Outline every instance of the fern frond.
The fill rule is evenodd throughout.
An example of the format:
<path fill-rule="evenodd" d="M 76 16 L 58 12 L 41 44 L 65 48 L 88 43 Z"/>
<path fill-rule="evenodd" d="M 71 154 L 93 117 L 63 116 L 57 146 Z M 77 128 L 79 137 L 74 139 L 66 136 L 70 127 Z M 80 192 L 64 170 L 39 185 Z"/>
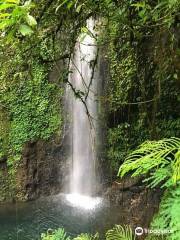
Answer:
<path fill-rule="evenodd" d="M 165 178 L 166 167 L 172 164 L 172 169 L 173 173 L 172 177 L 174 183 L 180 180 L 180 154 L 178 154 L 180 147 L 180 139 L 173 137 L 169 139 L 165 139 L 157 141 L 148 141 L 140 145 L 138 149 L 132 152 L 126 159 L 119 169 L 118 176 L 123 177 L 126 173 L 131 172 L 132 176 L 136 176 L 143 175 L 147 173 L 152 169 L 155 173 L 148 179 L 153 181 L 152 186 L 156 186 L 158 182 L 162 182 Z M 160 169 L 162 170 L 157 170 Z"/>
<path fill-rule="evenodd" d="M 60 228 L 54 232 L 54 240 L 70 240 L 70 238 L 71 237 L 67 236 L 67 234 L 64 229 L 65 228 Z"/>
<path fill-rule="evenodd" d="M 157 141 L 146 142 L 140 145 L 139 148 L 130 154 L 119 170 L 118 175 L 122 177 L 130 171 L 132 176 L 142 175 L 150 172 L 150 176 L 143 181 L 150 182 L 149 187 L 155 187 L 160 183 L 162 187 L 166 187 L 166 190 L 160 205 L 160 209 L 158 214 L 154 219 L 152 227 L 155 229 L 168 229 L 174 232 L 165 237 L 165 239 L 170 240 L 180 240 L 180 138 L 175 138 L 173 137 L 169 139 L 165 139 Z M 113 240 L 116 238 L 112 238 L 109 240 Z"/>
<path fill-rule="evenodd" d="M 119 225 L 114 225 L 116 226 L 112 229 L 108 230 L 108 232 L 106 234 L 106 240 L 135 240 L 135 237 L 133 236 L 132 229 L 131 230 L 130 226 L 126 225 L 123 226 Z"/>
<path fill-rule="evenodd" d="M 45 233 L 41 234 L 41 240 L 70 240 L 70 238 L 65 231 L 64 228 L 60 228 L 58 229 L 54 231 L 53 231 L 50 233 L 47 231 L 46 235 Z"/>
<path fill-rule="evenodd" d="M 148 187 L 154 188 L 155 187 L 160 184 L 160 183 L 165 182 L 162 186 L 163 187 L 167 185 L 169 177 L 170 178 L 172 174 L 172 172 L 170 166 L 165 166 L 167 167 L 157 169 L 156 171 L 152 172 L 150 177 L 146 178 L 143 182 L 149 182 Z"/>
<path fill-rule="evenodd" d="M 172 164 L 172 166 L 173 172 L 172 179 L 174 183 L 178 182 L 180 179 L 180 151 L 178 151 L 175 155 L 175 160 Z"/>
<path fill-rule="evenodd" d="M 169 240 L 179 240 L 180 238 L 180 186 L 179 184 L 176 188 L 172 188 L 166 192 L 164 196 L 160 205 L 160 209 L 158 215 L 156 216 L 155 217 L 152 224 L 152 228 L 157 229 L 168 229 L 172 231 L 172 233 L 167 235 L 169 236 L 166 238 Z"/>
<path fill-rule="evenodd" d="M 97 232 L 95 235 L 91 235 L 86 233 L 84 234 L 82 234 L 73 239 L 74 240 L 99 240 L 99 235 Z"/>

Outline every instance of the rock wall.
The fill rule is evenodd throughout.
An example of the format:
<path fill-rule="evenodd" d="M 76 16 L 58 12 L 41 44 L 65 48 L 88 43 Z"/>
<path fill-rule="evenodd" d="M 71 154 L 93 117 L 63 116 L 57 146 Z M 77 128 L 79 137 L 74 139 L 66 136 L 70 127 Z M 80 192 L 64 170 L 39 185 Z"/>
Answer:
<path fill-rule="evenodd" d="M 148 229 L 153 218 L 154 214 L 158 212 L 160 200 L 163 192 L 162 189 L 157 189 L 159 188 L 153 190 L 148 188 L 142 183 L 140 178 L 132 178 L 127 177 L 119 182 L 114 182 L 111 187 L 109 187 L 104 196 L 109 199 L 111 205 L 113 205 L 116 212 L 117 213 L 113 215 L 116 217 L 119 224 L 129 224 L 134 230 L 136 227 L 140 227 Z M 137 239 L 144 239 L 146 235 L 144 234 Z"/>
<path fill-rule="evenodd" d="M 14 201 L 12 200 L 24 201 L 36 199 L 41 196 L 45 196 L 54 194 L 59 193 L 62 187 L 65 171 L 66 166 L 64 164 L 62 146 L 60 142 L 54 139 L 49 141 L 39 141 L 31 143 L 27 143 L 24 148 L 20 165 L 17 169 L 12 181 L 11 181 L 7 171 L 6 159 L 0 162 L 1 166 L 1 170 L 2 176 L 0 176 L 1 192 L 1 196 L 0 201 Z"/>
<path fill-rule="evenodd" d="M 10 199 L 9 183 L 8 178 L 7 163 L 7 159 L 3 157 L 3 158 L 0 159 L 0 202 L 7 201 L 9 199 Z"/>
<path fill-rule="evenodd" d="M 28 200 L 35 199 L 43 195 L 49 195 L 54 194 L 60 191 L 62 180 L 61 182 L 62 176 L 62 171 L 61 171 L 63 167 L 62 162 L 62 150 L 61 152 L 62 147 L 53 141 L 48 142 L 39 141 L 35 143 L 30 143 L 26 144 L 22 157 L 22 164 L 17 173 L 17 183 L 19 187 L 18 192 L 18 197 L 23 193 L 22 197 Z"/>

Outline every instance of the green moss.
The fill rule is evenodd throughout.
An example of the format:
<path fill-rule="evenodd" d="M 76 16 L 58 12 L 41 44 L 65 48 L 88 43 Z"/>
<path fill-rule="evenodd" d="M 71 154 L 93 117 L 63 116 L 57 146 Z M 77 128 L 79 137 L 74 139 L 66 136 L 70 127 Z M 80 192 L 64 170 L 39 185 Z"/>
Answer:
<path fill-rule="evenodd" d="M 11 199 L 11 198 L 16 196 L 17 183 L 16 182 L 16 170 L 20 163 L 22 152 L 25 143 L 36 141 L 40 139 L 45 140 L 51 138 L 54 134 L 58 134 L 60 139 L 63 119 L 61 101 L 63 93 L 63 88 L 59 86 L 54 82 L 50 82 L 48 74 L 52 67 L 45 64 L 38 59 L 38 57 L 33 57 L 29 58 L 26 64 L 23 59 L 24 56 L 20 54 L 18 47 L 17 49 L 17 55 L 8 62 L 0 65 L 2 66 L 1 84 L 4 81 L 4 88 L 0 95 L 0 102 L 3 107 L 0 110 L 0 160 L 7 157 L 7 161 L 3 163 L 4 167 L 3 176 L 0 176 L 1 188 L 1 197 L 0 201 Z M 12 68 L 7 69 L 10 63 Z M 23 198 L 18 195 L 18 199 Z M 18 64 L 18 70 L 17 67 L 17 62 Z"/>
<path fill-rule="evenodd" d="M 10 108 L 11 119 L 10 140 L 9 140 L 11 148 L 17 151 L 21 150 L 23 144 L 28 141 L 34 141 L 38 139 L 47 139 L 60 127 L 62 122 L 62 118 L 60 114 L 60 103 L 61 91 L 54 84 L 48 83 L 47 77 L 47 73 L 44 67 L 36 62 L 32 64 L 31 78 L 21 83 L 21 86 L 15 86 L 9 93 L 8 104 Z"/>

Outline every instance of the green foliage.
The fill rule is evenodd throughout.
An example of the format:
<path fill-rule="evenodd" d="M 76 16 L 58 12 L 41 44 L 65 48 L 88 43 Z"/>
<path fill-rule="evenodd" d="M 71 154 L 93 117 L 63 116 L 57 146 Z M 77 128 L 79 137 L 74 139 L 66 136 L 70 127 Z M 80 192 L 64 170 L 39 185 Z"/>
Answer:
<path fill-rule="evenodd" d="M 132 151 L 132 149 L 136 148 L 136 145 L 139 144 L 147 138 L 149 137 L 147 130 L 145 128 L 143 121 L 142 122 L 140 118 L 139 120 L 138 120 L 132 124 L 130 124 L 126 122 L 119 124 L 115 127 L 111 128 L 108 129 L 108 149 L 107 154 L 108 158 L 110 161 L 110 165 L 112 169 L 113 170 L 118 168 L 120 164 L 124 162 L 124 160 L 128 154 Z"/>
<path fill-rule="evenodd" d="M 131 6 L 134 7 L 138 14 L 139 20 L 139 24 L 157 24 L 163 24 L 168 26 L 169 27 L 173 24 L 174 20 L 173 14 L 177 14 L 177 10 L 180 8 L 180 4 L 178 0 L 162 0 L 158 1 L 156 5 L 155 4 L 151 4 L 151 2 L 147 0 L 142 1 L 134 3 L 132 3 L 136 1 L 132 1 L 132 2 Z"/>
<path fill-rule="evenodd" d="M 48 230 L 46 234 L 41 234 L 41 240 L 71 240 L 69 239 L 76 240 L 99 240 L 100 238 L 99 234 L 97 233 L 94 235 L 86 233 L 83 233 L 72 239 L 73 238 L 68 237 L 63 228 L 61 228 L 59 229 L 54 231 L 50 230 L 52 229 Z M 133 236 L 132 230 L 130 226 L 126 225 L 123 226 L 119 225 L 115 225 L 115 227 L 107 231 L 105 238 L 107 240 L 135 240 L 135 236 Z"/>
<path fill-rule="evenodd" d="M 73 239 L 74 240 L 99 240 L 99 234 L 97 233 L 94 235 L 89 234 L 85 233 L 86 234 L 81 234 Z"/>
<path fill-rule="evenodd" d="M 119 170 L 118 175 L 122 177 L 129 172 L 134 176 L 144 175 L 150 172 L 151 176 L 148 178 L 146 178 L 146 181 L 151 181 L 150 186 L 154 187 L 163 182 L 163 186 L 175 185 L 180 179 L 180 170 L 179 166 L 180 162 L 180 138 L 171 138 L 169 139 L 165 139 L 157 141 L 149 141 L 142 144 L 138 149 L 134 151 L 127 157 L 125 161 L 122 165 Z M 165 179 L 167 181 L 164 183 Z"/>
<path fill-rule="evenodd" d="M 132 229 L 127 225 L 123 226 L 119 225 L 116 225 L 113 229 L 109 230 L 106 234 L 106 240 L 135 240 L 135 236 L 133 236 Z"/>
<path fill-rule="evenodd" d="M 9 126 L 10 128 L 9 123 L 9 117 L 6 111 L 2 108 L 0 108 L 0 158 L 2 158 L 7 151 L 8 138 Z"/>
<path fill-rule="evenodd" d="M 161 202 L 158 214 L 156 215 L 155 216 L 151 225 L 152 229 L 168 229 L 172 231 L 172 233 L 168 235 L 166 239 L 169 240 L 176 240 L 180 239 L 180 185 L 178 184 L 175 188 L 171 188 L 166 191 Z"/>
<path fill-rule="evenodd" d="M 19 160 L 23 144 L 29 141 L 34 141 L 40 139 L 48 139 L 57 129 L 61 127 L 62 122 L 62 118 L 60 114 L 59 103 L 61 95 L 61 91 L 53 84 L 47 82 L 47 73 L 45 67 L 37 62 L 34 61 L 31 67 L 31 77 L 28 72 L 21 73 L 21 75 L 16 75 L 16 77 L 26 77 L 26 80 L 21 82 L 20 85 L 13 85 L 9 87 L 8 91 L 5 92 L 2 99 L 4 103 L 8 107 L 10 116 L 11 116 L 9 138 L 9 157 L 8 161 L 9 165 L 12 165 L 14 161 Z"/>
<path fill-rule="evenodd" d="M 19 30 L 23 36 L 30 35 L 34 32 L 32 30 L 29 26 L 22 24 L 19 28 Z"/>
<path fill-rule="evenodd" d="M 139 146 L 139 148 L 131 153 L 127 158 L 125 162 L 121 165 L 119 170 L 118 175 L 122 177 L 126 174 L 130 172 L 132 176 L 137 176 L 142 175 L 147 176 L 147 173 L 150 173 L 150 177 L 145 177 L 145 181 L 150 182 L 149 186 L 154 187 L 159 186 L 166 188 L 163 198 L 161 202 L 159 212 L 155 217 L 152 223 L 152 228 L 157 229 L 168 229 L 173 232 L 166 237 L 167 240 L 178 240 L 180 237 L 180 172 L 180 138 L 171 138 L 157 141 L 146 142 Z"/>
<path fill-rule="evenodd" d="M 42 233 L 41 236 L 41 240 L 70 240 L 70 237 L 67 236 L 67 234 L 63 228 L 58 228 L 60 229 L 54 230 L 56 231 L 48 230 L 46 234 Z"/>
<path fill-rule="evenodd" d="M 178 55 L 176 30 L 178 27 L 177 17 L 179 12 L 179 5 L 178 1 L 172 1 L 162 0 L 160 1 L 122 1 L 115 4 L 109 2 L 106 7 L 111 10 L 108 16 L 108 22 L 104 31 L 104 39 L 103 43 L 108 45 L 108 57 L 110 69 L 110 75 L 105 102 L 109 107 L 108 118 L 111 122 L 108 126 L 108 133 L 107 137 L 108 143 L 108 159 L 114 172 L 118 164 L 123 163 L 123 159 L 131 151 L 136 148 L 139 144 L 147 139 L 154 140 L 175 136 L 179 136 L 179 120 L 177 106 L 179 103 L 178 97 L 177 78 L 178 65 L 177 61 Z M 123 126 L 129 125 L 128 129 Z"/>
<path fill-rule="evenodd" d="M 73 0 L 65 0 L 63 1 L 57 6 L 56 11 L 56 12 L 62 7 L 65 5 L 67 6 L 65 7 L 69 10 L 79 1 Z"/>
<path fill-rule="evenodd" d="M 135 78 L 136 74 L 136 68 L 133 50 L 131 48 L 128 43 L 123 47 L 125 47 L 124 51 L 121 52 L 122 56 L 121 57 L 121 61 L 118 61 L 117 58 L 120 58 L 120 54 L 118 57 L 117 54 L 116 49 L 112 49 L 115 48 L 112 46 L 110 50 L 112 51 L 108 54 L 110 54 L 111 64 L 111 80 L 109 86 L 110 91 L 109 95 L 110 109 L 112 111 L 117 111 L 120 107 L 121 106 L 128 101 L 129 95 L 131 92 L 133 87 L 136 87 L 136 82 L 132 80 Z M 128 51 L 128 55 L 127 53 L 126 51 Z"/>
<path fill-rule="evenodd" d="M 128 151 L 127 149 L 130 147 L 129 142 L 130 139 L 126 138 L 127 134 L 125 136 L 124 133 L 128 133 L 127 132 L 129 128 L 129 125 L 125 123 L 125 124 L 118 125 L 116 128 L 110 128 L 108 131 L 108 150 L 107 155 L 109 160 L 110 158 L 110 165 L 112 169 L 117 169 L 119 165 L 119 163 L 124 161 L 125 156 L 126 158 L 126 154 Z"/>
<path fill-rule="evenodd" d="M 4 34 L 8 33 L 8 40 L 11 40 L 11 37 L 16 36 L 18 30 L 23 36 L 30 35 L 33 33 L 33 29 L 32 29 L 37 23 L 34 17 L 31 15 L 29 13 L 32 7 L 34 7 L 34 5 L 30 2 L 32 1 L 25 1 L 23 5 L 21 5 L 19 0 L 1 0 L 0 3 L 0 30 L 4 32 Z"/>

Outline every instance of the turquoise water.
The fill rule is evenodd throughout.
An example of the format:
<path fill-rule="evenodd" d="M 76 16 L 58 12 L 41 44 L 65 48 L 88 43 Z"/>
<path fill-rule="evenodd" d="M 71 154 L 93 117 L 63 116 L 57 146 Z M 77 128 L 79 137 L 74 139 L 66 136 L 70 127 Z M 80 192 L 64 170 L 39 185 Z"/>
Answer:
<path fill-rule="evenodd" d="M 120 214 L 118 209 L 110 207 L 109 203 L 103 201 L 96 209 L 90 210 L 85 210 L 73 207 L 66 201 L 64 195 L 58 195 L 54 197 L 41 199 L 36 201 L 32 202 L 13 204 L 0 205 L 0 240 L 36 240 L 40 238 L 40 233 L 45 232 L 48 228 L 55 229 L 59 227 L 64 227 L 67 232 L 72 236 L 76 236 L 78 234 L 82 232 L 89 232 L 94 233 L 98 231 L 102 234 L 109 228 L 116 224 L 120 223 Z"/>

